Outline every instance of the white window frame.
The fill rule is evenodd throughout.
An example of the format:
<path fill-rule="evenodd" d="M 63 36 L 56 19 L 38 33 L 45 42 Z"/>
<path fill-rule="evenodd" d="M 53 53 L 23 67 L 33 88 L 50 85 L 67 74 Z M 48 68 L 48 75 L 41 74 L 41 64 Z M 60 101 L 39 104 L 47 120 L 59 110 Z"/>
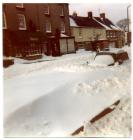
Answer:
<path fill-rule="evenodd" d="M 65 33 L 65 30 L 67 30 L 65 29 L 65 23 L 63 21 L 61 22 L 61 33 Z M 64 25 L 62 26 L 62 25 Z M 63 27 L 63 28 L 62 28 Z M 63 29 L 63 30 L 62 30 Z"/>
<path fill-rule="evenodd" d="M 47 7 L 47 11 L 44 11 L 44 14 L 49 15 L 50 13 L 49 5 L 46 5 L 45 8 Z"/>
<path fill-rule="evenodd" d="M 18 16 L 22 16 L 23 17 L 24 27 L 19 27 L 19 26 L 18 24 L 18 29 L 21 30 L 26 30 L 26 22 L 25 15 L 21 14 L 17 14 L 18 18 L 20 17 Z M 21 22 L 17 23 L 20 24 L 20 23 Z M 18 20 L 19 22 L 19 19 Z"/>
<path fill-rule="evenodd" d="M 17 2 L 16 7 L 20 8 L 24 8 L 24 7 L 23 3 L 18 3 Z"/>
<path fill-rule="evenodd" d="M 51 23 L 48 21 L 47 20 L 45 27 L 46 27 L 46 31 L 47 33 L 51 33 L 52 32 Z M 49 25 L 49 29 L 47 28 Z"/>
<path fill-rule="evenodd" d="M 4 22 L 3 29 L 7 29 L 7 25 L 6 16 L 4 12 L 3 14 L 3 20 Z M 4 27 L 4 25 L 5 25 L 5 26 Z"/>
<path fill-rule="evenodd" d="M 64 10 L 63 6 L 60 6 L 61 11 L 60 16 L 64 16 Z"/>

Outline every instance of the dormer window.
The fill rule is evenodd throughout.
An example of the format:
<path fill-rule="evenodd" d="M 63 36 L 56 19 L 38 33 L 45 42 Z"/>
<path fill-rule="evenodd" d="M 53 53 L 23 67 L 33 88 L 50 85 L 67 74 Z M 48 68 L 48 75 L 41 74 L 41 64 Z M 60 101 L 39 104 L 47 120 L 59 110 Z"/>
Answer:
<path fill-rule="evenodd" d="M 3 29 L 7 29 L 7 26 L 6 17 L 5 13 L 3 13 Z"/>
<path fill-rule="evenodd" d="M 24 8 L 23 3 L 17 3 L 16 6 L 18 8 Z"/>
<path fill-rule="evenodd" d="M 44 14 L 49 15 L 50 13 L 49 9 L 49 5 L 45 5 L 44 10 Z"/>

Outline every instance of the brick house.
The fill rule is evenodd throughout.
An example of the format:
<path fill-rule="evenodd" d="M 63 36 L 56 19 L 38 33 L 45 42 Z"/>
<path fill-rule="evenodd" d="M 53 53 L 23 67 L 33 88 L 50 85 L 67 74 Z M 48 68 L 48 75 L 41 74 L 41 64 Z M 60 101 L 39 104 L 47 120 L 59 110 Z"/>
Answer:
<path fill-rule="evenodd" d="M 111 47 L 115 47 L 119 48 L 123 46 L 124 44 L 124 32 L 110 20 L 109 19 L 105 17 L 105 13 L 101 13 L 100 16 L 101 17 L 95 17 L 95 20 L 103 26 L 106 30 L 106 38 L 107 38 L 109 42 L 109 46 Z"/>
<path fill-rule="evenodd" d="M 58 54 L 59 56 L 62 52 L 60 50 L 61 46 L 61 42 L 63 39 L 67 41 L 69 38 L 70 46 L 66 43 L 66 47 L 73 47 L 70 49 L 65 49 L 67 50 L 62 53 L 67 53 L 75 51 L 74 44 L 74 40 L 70 33 L 69 13 L 68 4 L 66 3 L 41 3 L 36 4 L 30 3 L 31 4 L 25 3 L 4 3 L 3 6 L 3 37 L 4 55 L 22 56 L 23 55 L 37 53 L 45 53 L 49 55 Z"/>
<path fill-rule="evenodd" d="M 98 48 L 101 50 L 106 47 L 108 46 L 108 42 L 106 36 L 106 29 L 99 23 L 95 20 L 92 14 L 92 12 L 88 12 L 88 17 L 85 17 L 77 16 L 77 13 L 75 13 L 71 16 L 70 17 L 70 21 L 71 33 L 75 38 L 76 45 L 77 49 L 80 48 L 85 48 L 87 50 L 96 50 Z"/>

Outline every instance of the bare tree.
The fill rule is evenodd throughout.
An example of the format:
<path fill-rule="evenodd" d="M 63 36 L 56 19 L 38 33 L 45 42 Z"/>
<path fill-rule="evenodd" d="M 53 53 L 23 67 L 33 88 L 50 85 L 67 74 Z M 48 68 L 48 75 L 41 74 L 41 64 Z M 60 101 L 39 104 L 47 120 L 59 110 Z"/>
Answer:
<path fill-rule="evenodd" d="M 119 20 L 117 23 L 117 27 L 118 26 L 125 31 L 127 31 L 128 25 L 128 19 L 121 19 L 123 20 Z"/>

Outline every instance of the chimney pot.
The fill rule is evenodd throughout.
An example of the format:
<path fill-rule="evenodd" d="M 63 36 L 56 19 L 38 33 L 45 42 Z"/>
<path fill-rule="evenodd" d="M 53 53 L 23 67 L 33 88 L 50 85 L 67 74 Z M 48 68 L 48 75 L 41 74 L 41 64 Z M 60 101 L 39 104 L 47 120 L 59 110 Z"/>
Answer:
<path fill-rule="evenodd" d="M 88 18 L 92 18 L 93 17 L 92 12 L 88 12 Z"/>
<path fill-rule="evenodd" d="M 105 19 L 105 13 L 101 13 L 100 15 L 100 19 L 101 18 Z"/>
<path fill-rule="evenodd" d="M 72 16 L 75 17 L 77 17 L 77 13 L 75 12 L 73 12 Z"/>

